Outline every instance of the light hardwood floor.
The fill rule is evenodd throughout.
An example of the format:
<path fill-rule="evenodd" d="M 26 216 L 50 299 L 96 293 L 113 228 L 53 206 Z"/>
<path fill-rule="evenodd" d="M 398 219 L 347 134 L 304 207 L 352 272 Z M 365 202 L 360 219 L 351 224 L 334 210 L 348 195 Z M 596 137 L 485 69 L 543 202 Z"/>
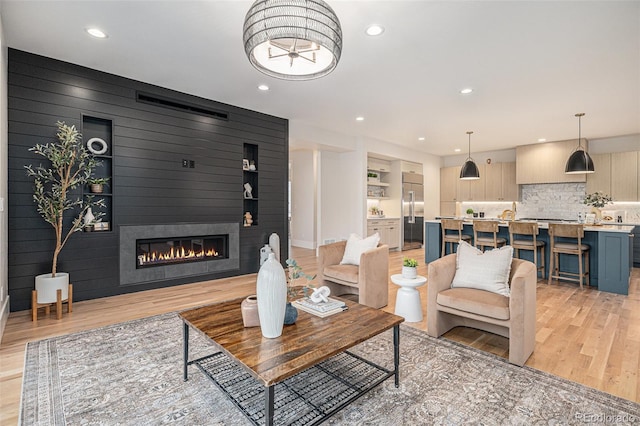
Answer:
<path fill-rule="evenodd" d="M 537 283 L 537 329 L 535 350 L 526 365 L 593 387 L 626 399 L 640 402 L 640 382 L 638 378 L 640 367 L 640 269 L 633 270 L 629 297 L 601 292 L 590 289 L 580 290 L 575 284 L 555 283 L 549 287 L 543 280 Z M 255 293 L 255 274 L 73 303 L 73 314 L 64 314 L 62 320 L 56 320 L 54 313 L 47 319 L 41 311 L 37 324 L 31 321 L 30 311 L 15 312 L 10 315 L 0 347 L 0 425 L 17 424 L 21 388 L 25 343 L 46 338 L 233 298 Z M 466 328 L 455 328 L 444 337 L 505 357 L 508 350 L 508 339 L 488 333 Z M 418 273 L 426 276 L 427 268 L 423 261 L 424 250 L 401 251 L 390 254 L 390 274 L 400 273 L 402 257 L 414 257 L 420 261 Z M 315 250 L 293 248 L 293 256 L 307 273 L 315 274 L 316 266 Z M 426 331 L 426 285 L 420 289 L 425 317 L 423 322 L 406 324 Z M 384 310 L 393 312 L 398 287 L 389 283 L 389 304 Z"/>

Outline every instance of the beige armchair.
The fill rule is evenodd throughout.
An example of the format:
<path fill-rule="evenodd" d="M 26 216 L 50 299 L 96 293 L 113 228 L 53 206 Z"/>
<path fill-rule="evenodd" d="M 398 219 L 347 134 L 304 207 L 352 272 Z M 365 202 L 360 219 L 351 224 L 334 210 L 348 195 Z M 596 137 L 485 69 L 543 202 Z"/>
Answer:
<path fill-rule="evenodd" d="M 487 291 L 468 288 L 451 288 L 456 269 L 456 254 L 451 254 L 437 260 L 428 265 L 427 317 L 427 333 L 433 337 L 438 337 L 457 326 L 465 326 L 491 332 L 509 338 L 509 362 L 520 366 L 524 365 L 534 349 L 536 328 L 536 293 L 537 273 L 536 266 L 531 262 L 518 259 L 512 259 L 509 281 L 510 285 L 510 297 Z"/>
<path fill-rule="evenodd" d="M 389 249 L 387 245 L 380 245 L 376 248 L 364 252 L 360 258 L 360 265 L 341 265 L 340 263 L 344 255 L 346 240 L 319 247 L 318 264 L 318 279 L 319 285 L 325 285 L 329 287 L 332 295 L 358 294 L 358 303 L 375 308 L 380 308 L 388 305 L 389 255 Z"/>

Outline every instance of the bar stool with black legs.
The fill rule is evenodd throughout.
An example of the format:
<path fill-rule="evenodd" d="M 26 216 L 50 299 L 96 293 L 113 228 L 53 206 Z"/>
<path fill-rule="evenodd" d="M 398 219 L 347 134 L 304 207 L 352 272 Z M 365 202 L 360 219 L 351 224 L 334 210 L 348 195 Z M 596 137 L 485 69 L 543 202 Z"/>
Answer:
<path fill-rule="evenodd" d="M 536 266 L 537 270 L 541 270 L 543 280 L 545 276 L 545 242 L 537 239 L 537 235 L 539 234 L 538 223 L 536 222 L 524 222 L 510 221 L 509 225 L 510 243 L 514 250 L 515 257 L 519 257 L 519 250 L 524 250 L 533 251 L 533 262 Z M 540 251 L 540 264 L 538 267 L 538 251 Z M 527 238 L 521 238 L 521 236 L 531 237 L 531 239 Z"/>
<path fill-rule="evenodd" d="M 473 222 L 474 238 L 475 246 L 483 251 L 488 247 L 498 248 L 506 244 L 506 238 L 498 237 L 497 235 L 499 231 L 499 221 L 495 220 L 474 220 Z M 491 236 L 487 236 L 487 234 L 491 234 Z"/>
<path fill-rule="evenodd" d="M 552 279 L 572 281 L 579 282 L 581 290 L 583 287 L 583 280 L 589 287 L 589 254 L 590 246 L 581 242 L 584 237 L 584 229 L 582 224 L 571 224 L 549 223 L 550 252 L 549 273 L 548 284 L 551 284 Z M 560 270 L 559 259 L 559 254 L 578 255 L 578 273 L 563 271 Z"/>
<path fill-rule="evenodd" d="M 444 257 L 446 251 L 445 249 L 446 243 L 449 243 L 451 248 L 450 252 L 453 253 L 454 252 L 454 248 L 453 244 L 458 244 L 460 240 L 471 242 L 471 235 L 462 235 L 463 225 L 463 220 L 459 219 L 441 219 L 442 237 L 442 244 L 441 257 Z M 448 231 L 455 231 L 453 232 L 446 232 Z"/>

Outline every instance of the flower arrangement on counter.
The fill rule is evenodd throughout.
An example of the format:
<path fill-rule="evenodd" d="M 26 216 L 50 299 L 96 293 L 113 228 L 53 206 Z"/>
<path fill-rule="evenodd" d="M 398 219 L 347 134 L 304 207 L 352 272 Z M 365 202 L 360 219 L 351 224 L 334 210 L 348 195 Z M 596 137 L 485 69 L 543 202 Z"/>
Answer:
<path fill-rule="evenodd" d="M 583 201 L 584 204 L 597 208 L 601 208 L 609 204 L 613 203 L 612 197 L 600 191 L 596 191 L 596 192 L 586 195 Z"/>

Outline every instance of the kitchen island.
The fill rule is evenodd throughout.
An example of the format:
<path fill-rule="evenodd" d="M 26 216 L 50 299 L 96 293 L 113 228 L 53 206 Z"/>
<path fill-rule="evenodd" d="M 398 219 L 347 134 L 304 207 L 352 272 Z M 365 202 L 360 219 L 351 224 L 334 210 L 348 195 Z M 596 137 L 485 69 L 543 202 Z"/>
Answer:
<path fill-rule="evenodd" d="M 627 295 L 628 293 L 630 273 L 633 266 L 633 234 L 634 226 L 611 224 L 605 224 L 597 226 L 584 225 L 585 235 L 583 242 L 591 247 L 589 254 L 590 270 L 590 284 L 602 291 Z M 433 261 L 440 257 L 442 244 L 440 220 L 426 220 L 425 225 L 425 263 Z M 550 254 L 548 228 L 548 222 L 539 221 L 539 234 L 536 239 L 546 242 L 545 253 L 545 264 L 548 269 Z M 560 254 L 560 261 L 563 270 L 577 272 L 578 268 L 577 256 L 569 256 Z M 509 242 L 508 222 L 501 221 L 498 236 L 504 238 Z M 463 234 L 469 235 L 473 238 L 472 220 L 465 220 Z M 533 251 L 520 250 L 519 257 L 533 262 Z M 549 272 L 546 268 L 544 279 L 548 277 Z"/>

